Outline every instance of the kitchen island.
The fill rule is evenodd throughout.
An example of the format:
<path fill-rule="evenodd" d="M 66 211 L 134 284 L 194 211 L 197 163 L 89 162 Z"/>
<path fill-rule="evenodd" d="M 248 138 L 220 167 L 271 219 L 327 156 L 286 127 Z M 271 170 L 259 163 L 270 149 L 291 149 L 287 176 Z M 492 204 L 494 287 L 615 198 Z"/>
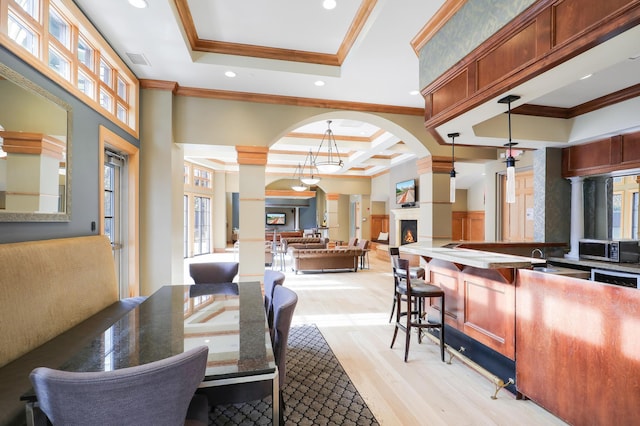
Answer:
<path fill-rule="evenodd" d="M 514 377 L 516 384 L 509 388 L 519 396 L 529 398 L 570 424 L 583 425 L 626 425 L 637 424 L 640 415 L 640 293 L 638 289 L 618 286 L 581 279 L 587 274 L 576 269 L 572 277 L 570 264 L 542 269 L 540 263 L 545 260 L 451 247 L 441 247 L 442 242 L 427 242 L 401 246 L 401 253 L 419 255 L 424 261 L 428 279 L 445 290 L 446 306 L 447 344 L 453 349 L 465 348 L 464 354 L 491 372 L 506 379 Z M 515 374 L 508 376 L 511 367 Z"/>

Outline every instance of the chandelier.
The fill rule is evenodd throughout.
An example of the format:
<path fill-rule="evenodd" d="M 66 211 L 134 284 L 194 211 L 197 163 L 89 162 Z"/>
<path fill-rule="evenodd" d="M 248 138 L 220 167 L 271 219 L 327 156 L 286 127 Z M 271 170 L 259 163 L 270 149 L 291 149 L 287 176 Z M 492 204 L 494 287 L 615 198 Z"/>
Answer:
<path fill-rule="evenodd" d="M 335 173 L 342 169 L 344 164 L 340 157 L 337 145 L 330 126 L 332 120 L 327 120 L 328 128 L 324 134 L 313 162 L 319 171 L 323 173 Z M 327 143 L 327 148 L 326 160 L 318 161 L 318 158 L 326 139 Z"/>
<path fill-rule="evenodd" d="M 307 190 L 308 188 L 302 181 L 302 167 L 299 162 L 298 165 L 295 170 L 292 179 L 292 183 L 291 187 L 294 191 L 301 192 Z"/>
<path fill-rule="evenodd" d="M 311 150 L 310 150 L 302 166 L 301 175 L 300 181 L 307 185 L 313 185 L 317 184 L 320 180 L 320 178 L 316 176 L 319 172 L 314 162 L 313 157 Z M 308 169 L 308 173 L 304 172 Z"/>
<path fill-rule="evenodd" d="M 518 100 L 521 96 L 513 95 L 508 95 L 498 101 L 498 103 L 508 104 L 508 142 L 504 146 L 508 147 L 508 154 L 505 161 L 507 168 L 506 195 L 506 203 L 515 203 L 515 163 L 516 161 L 512 154 L 512 147 L 518 143 L 512 142 L 511 121 L 511 102 Z"/>

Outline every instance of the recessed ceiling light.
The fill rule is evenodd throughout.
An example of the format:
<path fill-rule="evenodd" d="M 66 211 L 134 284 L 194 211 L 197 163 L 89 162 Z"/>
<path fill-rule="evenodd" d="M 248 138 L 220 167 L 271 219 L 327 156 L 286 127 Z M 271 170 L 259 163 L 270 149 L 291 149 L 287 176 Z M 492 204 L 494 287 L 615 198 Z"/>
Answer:
<path fill-rule="evenodd" d="M 226 77 L 232 78 L 236 77 L 236 73 L 232 71 L 228 70 L 230 71 L 226 71 L 225 74 Z"/>
<path fill-rule="evenodd" d="M 413 96 L 418 95 L 420 92 L 417 90 L 412 90 L 414 91 L 410 91 L 409 94 Z"/>
<path fill-rule="evenodd" d="M 148 5 L 146 1 L 147 0 L 128 0 L 131 5 L 137 8 L 146 8 Z"/>
<path fill-rule="evenodd" d="M 589 78 L 594 74 L 589 74 L 582 76 L 580 79 L 580 80 L 584 80 Z"/>
<path fill-rule="evenodd" d="M 337 4 L 335 0 L 324 0 L 323 3 L 323 7 L 328 10 L 334 9 L 335 8 Z"/>
<path fill-rule="evenodd" d="M 325 82 L 321 80 L 318 80 L 317 82 L 316 80 L 314 84 L 319 87 L 324 86 L 325 84 Z"/>

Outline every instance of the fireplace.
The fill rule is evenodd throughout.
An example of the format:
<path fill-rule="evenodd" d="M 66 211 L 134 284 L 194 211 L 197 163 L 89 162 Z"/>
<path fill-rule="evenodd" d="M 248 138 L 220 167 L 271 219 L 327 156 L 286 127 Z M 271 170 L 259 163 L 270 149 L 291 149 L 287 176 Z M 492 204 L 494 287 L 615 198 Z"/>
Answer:
<path fill-rule="evenodd" d="M 417 220 L 410 219 L 412 220 L 402 219 L 404 220 L 400 220 L 400 245 L 408 244 L 417 242 Z"/>

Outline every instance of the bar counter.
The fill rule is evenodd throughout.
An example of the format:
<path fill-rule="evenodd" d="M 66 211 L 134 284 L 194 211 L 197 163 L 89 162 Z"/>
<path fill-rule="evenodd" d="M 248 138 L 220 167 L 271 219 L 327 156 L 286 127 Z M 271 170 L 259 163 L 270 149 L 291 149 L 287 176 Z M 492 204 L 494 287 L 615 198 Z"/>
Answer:
<path fill-rule="evenodd" d="M 562 262 L 563 268 L 552 266 L 553 274 L 534 267 L 546 260 L 458 247 L 459 243 L 443 241 L 432 241 L 400 246 L 401 254 L 421 256 L 427 279 L 444 290 L 446 302 L 446 343 L 450 349 L 464 351 L 464 355 L 507 383 L 507 379 L 515 378 L 515 384 L 506 388 L 522 397 L 529 398 L 570 424 L 606 424 L 627 425 L 636 424 L 640 418 L 640 344 L 637 337 L 640 320 L 640 289 L 625 287 L 582 279 L 586 272 L 563 267 L 584 266 L 584 262 Z M 429 318 L 439 318 L 438 305 L 430 305 Z M 610 265 L 616 269 L 636 269 L 639 265 Z M 535 243 L 528 247 L 519 247 L 520 252 L 527 252 Z M 506 250 L 515 248 L 506 243 Z"/>

